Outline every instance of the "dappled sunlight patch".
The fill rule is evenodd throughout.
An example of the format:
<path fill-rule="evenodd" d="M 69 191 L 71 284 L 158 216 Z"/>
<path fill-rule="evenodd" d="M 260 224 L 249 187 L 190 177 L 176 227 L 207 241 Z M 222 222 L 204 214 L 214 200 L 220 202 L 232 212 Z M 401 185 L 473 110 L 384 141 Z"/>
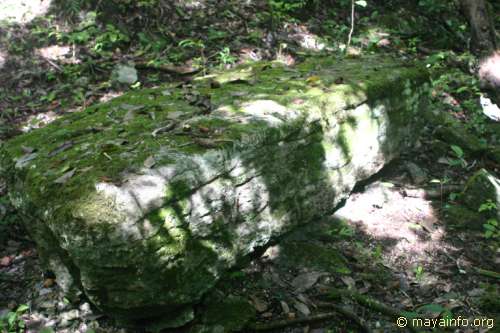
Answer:
<path fill-rule="evenodd" d="M 194 10 L 195 9 L 201 9 L 206 8 L 207 5 L 206 0 L 183 0 L 181 1 L 176 1 L 176 6 L 178 6 L 182 8 Z"/>
<path fill-rule="evenodd" d="M 391 34 L 382 29 L 378 27 L 374 27 L 367 30 L 366 35 L 366 37 L 362 38 L 362 42 L 365 47 L 370 47 L 373 45 L 375 45 L 379 47 L 387 47 L 391 45 Z"/>
<path fill-rule="evenodd" d="M 45 47 L 35 50 L 35 53 L 42 57 L 42 58 L 55 61 L 61 61 L 67 59 L 67 55 L 69 55 L 71 51 L 71 50 L 70 46 L 64 45 L 65 46 L 55 45 Z"/>
<path fill-rule="evenodd" d="M 296 42 L 301 47 L 307 50 L 315 51 L 332 50 L 332 48 L 329 48 L 325 42 L 318 35 L 313 33 L 309 31 L 308 26 L 296 24 L 292 24 L 286 27 L 289 32 L 288 37 Z"/>
<path fill-rule="evenodd" d="M 245 103 L 242 107 L 244 114 L 256 119 L 264 121 L 271 126 L 279 126 L 285 122 L 298 117 L 299 115 L 297 111 L 291 110 L 280 104 L 272 100 L 256 100 L 256 101 Z"/>
<path fill-rule="evenodd" d="M 108 92 L 107 92 L 100 97 L 99 100 L 100 103 L 104 103 L 109 101 L 115 98 L 122 96 L 125 93 L 122 91 L 110 91 Z"/>
<path fill-rule="evenodd" d="M 49 112 L 40 113 L 30 116 L 20 128 L 25 133 L 38 128 L 44 127 L 57 119 L 61 117 L 61 115 L 57 114 L 53 111 L 47 111 Z"/>
<path fill-rule="evenodd" d="M 426 262 L 430 260 L 429 253 L 438 253 L 443 246 L 444 227 L 438 223 L 438 218 L 431 202 L 424 199 L 405 196 L 389 183 L 374 183 L 366 188 L 365 192 L 353 194 L 347 201 L 345 206 L 335 213 L 335 216 L 346 221 L 371 237 L 382 242 L 388 242 L 387 251 L 384 258 L 390 266 L 404 263 L 421 261 Z"/>
<path fill-rule="evenodd" d="M 481 61 L 479 71 L 479 76 L 483 84 L 490 88 L 496 89 L 500 89 L 500 51 L 498 51 L 486 58 Z"/>
<path fill-rule="evenodd" d="M 8 23 L 16 23 L 23 24 L 28 23 L 38 16 L 44 15 L 47 13 L 52 2 L 52 0 L 2 0 L 0 3 L 0 22 L 4 21 Z"/>

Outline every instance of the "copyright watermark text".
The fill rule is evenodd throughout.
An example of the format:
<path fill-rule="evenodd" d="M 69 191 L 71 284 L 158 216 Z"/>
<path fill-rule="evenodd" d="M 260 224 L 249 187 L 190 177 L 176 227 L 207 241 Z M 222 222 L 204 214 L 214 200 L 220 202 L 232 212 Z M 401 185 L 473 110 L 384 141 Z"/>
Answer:
<path fill-rule="evenodd" d="M 495 325 L 494 319 L 490 318 L 480 318 L 470 319 L 459 316 L 456 318 L 411 318 L 401 317 L 397 318 L 396 323 L 397 327 L 404 328 L 410 326 L 417 328 L 477 328 L 479 327 L 493 329 Z"/>

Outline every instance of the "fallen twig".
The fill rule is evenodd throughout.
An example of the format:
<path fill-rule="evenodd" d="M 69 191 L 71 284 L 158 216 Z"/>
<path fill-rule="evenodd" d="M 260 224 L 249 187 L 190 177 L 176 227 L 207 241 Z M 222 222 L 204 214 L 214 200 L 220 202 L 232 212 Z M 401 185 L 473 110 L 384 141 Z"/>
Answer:
<path fill-rule="evenodd" d="M 140 61 L 135 64 L 136 68 L 141 69 L 159 70 L 170 74 L 181 75 L 190 75 L 195 74 L 201 71 L 201 68 L 196 68 L 189 66 L 176 66 L 164 64 L 154 64 L 146 62 Z"/>
<path fill-rule="evenodd" d="M 264 331 L 276 329 L 294 325 L 314 322 L 326 320 L 333 318 L 337 315 L 337 312 L 327 312 L 306 317 L 286 320 L 279 320 L 268 323 L 254 323 L 249 325 L 248 328 L 255 331 Z"/>
<path fill-rule="evenodd" d="M 61 72 L 65 71 L 58 65 L 49 59 L 44 57 L 43 59 L 49 64 L 57 70 Z"/>
<path fill-rule="evenodd" d="M 333 310 L 341 314 L 360 327 L 363 332 L 368 333 L 372 333 L 371 329 L 367 326 L 366 322 L 358 316 L 352 311 L 344 307 L 339 306 L 328 302 L 315 302 L 315 304 L 319 307 L 328 308 Z"/>

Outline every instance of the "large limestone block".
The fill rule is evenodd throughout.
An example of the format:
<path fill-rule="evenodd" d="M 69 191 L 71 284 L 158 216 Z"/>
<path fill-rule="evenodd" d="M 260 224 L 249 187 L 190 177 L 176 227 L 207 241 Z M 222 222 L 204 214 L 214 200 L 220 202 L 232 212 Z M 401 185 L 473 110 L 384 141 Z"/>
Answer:
<path fill-rule="evenodd" d="M 17 137 L 3 145 L 0 158 L 3 175 L 8 181 L 10 198 L 24 218 L 24 223 L 36 241 L 46 265 L 56 273 L 58 283 L 67 290 L 81 289 L 94 304 L 113 316 L 138 321 L 167 314 L 178 319 L 176 325 L 191 319 L 190 306 L 201 298 L 225 272 L 287 231 L 331 213 L 339 202 L 347 197 L 356 182 L 375 173 L 416 138 L 425 107 L 427 72 L 419 66 L 399 63 L 391 58 L 369 57 L 352 60 L 330 58 L 312 58 L 291 69 L 272 63 L 259 63 L 242 67 L 230 72 L 198 79 L 185 86 L 174 85 L 135 91 L 106 103 L 61 118 L 47 127 Z"/>

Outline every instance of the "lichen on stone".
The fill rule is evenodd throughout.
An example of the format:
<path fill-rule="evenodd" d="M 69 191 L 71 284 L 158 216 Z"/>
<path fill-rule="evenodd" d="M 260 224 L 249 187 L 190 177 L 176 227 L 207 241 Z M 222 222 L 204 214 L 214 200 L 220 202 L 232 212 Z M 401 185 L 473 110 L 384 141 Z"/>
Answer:
<path fill-rule="evenodd" d="M 378 56 L 359 59 L 340 59 L 332 57 L 313 57 L 293 68 L 271 62 L 263 62 L 200 78 L 182 86 L 171 84 L 159 88 L 138 90 L 78 113 L 68 114 L 48 126 L 14 138 L 3 145 L 0 154 L 1 171 L 8 181 L 11 199 L 27 219 L 26 226 L 38 244 L 48 266 L 59 273 L 58 281 L 68 281 L 68 290 L 74 286 L 83 290 L 94 304 L 115 317 L 139 320 L 186 308 L 200 300 L 228 270 L 284 233 L 328 214 L 352 189 L 356 182 L 375 173 L 411 142 L 421 126 L 419 114 L 425 107 L 427 73 L 417 64 L 402 64 L 392 59 Z M 25 147 L 37 155 L 27 156 Z"/>

